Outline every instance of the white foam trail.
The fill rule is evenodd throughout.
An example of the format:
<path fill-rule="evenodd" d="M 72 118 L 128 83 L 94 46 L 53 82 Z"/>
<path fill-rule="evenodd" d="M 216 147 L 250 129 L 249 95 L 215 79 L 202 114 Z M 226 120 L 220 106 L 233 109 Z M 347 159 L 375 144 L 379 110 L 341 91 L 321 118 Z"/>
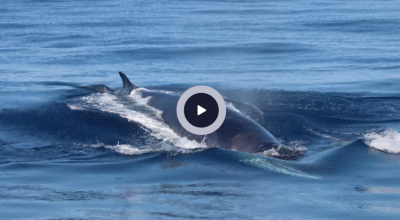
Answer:
<path fill-rule="evenodd" d="M 162 141 L 162 144 L 155 149 L 153 148 L 141 149 L 128 145 L 119 145 L 113 146 L 101 144 L 100 145 L 113 150 L 122 154 L 139 154 L 154 151 L 167 151 L 176 150 L 180 152 L 191 149 L 206 148 L 207 145 L 188 140 L 187 138 L 178 136 L 169 126 L 165 124 L 161 118 L 162 112 L 147 105 L 147 103 L 151 97 L 143 98 L 139 94 L 142 89 L 134 90 L 129 97 L 130 100 L 119 100 L 117 96 L 107 93 L 101 93 L 93 94 L 80 98 L 77 103 L 67 105 L 72 110 L 89 110 L 93 109 L 116 114 L 131 121 L 139 123 L 145 130 L 149 131 L 152 136 Z M 92 147 L 98 147 L 97 145 Z"/>
<path fill-rule="evenodd" d="M 365 137 L 365 142 L 368 146 L 390 153 L 400 153 L 400 133 L 397 131 L 393 129 L 388 129 L 384 131 L 379 133 L 374 132 L 366 134 Z"/>
<path fill-rule="evenodd" d="M 163 144 L 161 146 L 154 148 L 155 147 L 145 146 L 139 147 L 131 145 L 126 144 L 108 145 L 102 143 L 98 143 L 98 144 L 89 145 L 85 145 L 85 146 L 97 148 L 102 147 L 113 150 L 114 151 L 121 154 L 128 155 L 137 155 L 154 152 L 169 152 L 169 155 L 173 155 L 183 153 L 183 154 L 190 153 L 200 152 L 204 150 L 205 149 L 191 149 L 177 148 L 171 145 Z"/>
<path fill-rule="evenodd" d="M 107 145 L 100 143 L 93 145 L 86 145 L 84 146 L 96 147 L 94 148 L 100 147 L 104 147 L 108 149 L 114 150 L 116 152 L 126 155 L 138 155 L 146 153 L 158 151 L 149 148 L 147 149 L 140 149 L 135 147 L 131 145 L 118 145 L 120 144 L 114 145 Z"/>
<path fill-rule="evenodd" d="M 254 156 L 247 158 L 242 159 L 239 161 L 253 166 L 255 166 L 264 169 L 269 170 L 280 173 L 293 176 L 309 178 L 314 179 L 320 179 L 320 177 L 305 173 L 299 170 L 286 166 L 280 165 L 274 162 L 269 158 L 265 158 L 261 156 L 258 156 L 254 155 Z"/>

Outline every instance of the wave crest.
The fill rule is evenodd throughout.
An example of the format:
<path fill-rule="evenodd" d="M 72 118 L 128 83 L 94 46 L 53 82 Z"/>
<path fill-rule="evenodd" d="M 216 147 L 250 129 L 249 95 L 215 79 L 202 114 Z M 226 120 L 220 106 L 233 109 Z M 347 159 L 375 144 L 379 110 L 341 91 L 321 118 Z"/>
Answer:
<path fill-rule="evenodd" d="M 384 151 L 390 153 L 400 153 L 400 133 L 397 131 L 393 129 L 387 129 L 387 130 L 380 132 L 375 132 L 369 133 L 365 135 L 365 144 L 373 148 Z"/>

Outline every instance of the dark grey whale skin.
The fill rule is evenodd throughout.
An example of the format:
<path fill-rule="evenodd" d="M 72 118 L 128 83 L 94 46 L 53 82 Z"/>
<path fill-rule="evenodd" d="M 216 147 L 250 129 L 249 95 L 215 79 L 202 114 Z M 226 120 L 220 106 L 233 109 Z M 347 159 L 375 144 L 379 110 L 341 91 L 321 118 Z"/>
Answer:
<path fill-rule="evenodd" d="M 234 150 L 252 153 L 260 153 L 273 148 L 280 154 L 275 156 L 282 159 L 293 159 L 297 158 L 298 154 L 295 150 L 282 145 L 274 136 L 258 123 L 238 112 L 229 108 L 226 109 L 226 117 L 222 125 L 213 133 L 206 135 L 196 135 L 189 132 L 182 127 L 178 120 L 176 110 L 177 104 L 180 97 L 181 96 L 143 89 L 135 91 L 143 98 L 151 97 L 148 102 L 148 105 L 163 112 L 161 116 L 165 123 L 177 134 L 182 137 L 186 137 L 190 140 L 195 140 L 200 143 L 202 142 L 211 147 L 217 147 L 225 149 Z M 126 94 L 129 94 L 138 87 L 131 83 L 124 73 L 119 72 L 124 84 L 122 91 Z"/>

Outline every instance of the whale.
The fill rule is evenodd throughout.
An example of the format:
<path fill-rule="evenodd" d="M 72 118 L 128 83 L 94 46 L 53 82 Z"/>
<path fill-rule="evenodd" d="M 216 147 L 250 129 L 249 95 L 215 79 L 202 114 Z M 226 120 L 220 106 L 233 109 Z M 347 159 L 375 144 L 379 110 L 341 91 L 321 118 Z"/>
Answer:
<path fill-rule="evenodd" d="M 178 119 L 177 112 L 177 105 L 180 95 L 157 91 L 150 90 L 136 86 L 129 79 L 123 72 L 118 72 L 124 85 L 120 91 L 123 95 L 130 95 L 133 91 L 142 98 L 146 98 L 148 105 L 160 111 L 162 120 L 178 135 L 189 139 L 204 144 L 208 147 L 247 152 L 250 153 L 259 153 L 281 159 L 293 160 L 300 156 L 301 152 L 295 149 L 282 144 L 267 130 L 262 126 L 250 118 L 237 111 L 227 107 L 225 120 L 217 130 L 207 135 L 197 135 L 190 132 L 183 128 Z"/>

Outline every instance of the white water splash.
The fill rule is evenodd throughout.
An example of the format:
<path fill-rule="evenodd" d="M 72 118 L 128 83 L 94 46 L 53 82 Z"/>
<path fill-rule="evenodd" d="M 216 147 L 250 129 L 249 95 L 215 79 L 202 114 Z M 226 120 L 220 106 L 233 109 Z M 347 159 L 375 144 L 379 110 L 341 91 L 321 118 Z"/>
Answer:
<path fill-rule="evenodd" d="M 365 143 L 369 146 L 376 149 L 384 151 L 390 153 L 400 153 L 400 133 L 397 131 L 393 129 L 388 129 L 384 131 L 379 133 L 374 132 L 366 134 L 365 137 Z"/>
<path fill-rule="evenodd" d="M 265 152 L 260 153 L 260 154 L 268 156 L 280 156 L 279 152 L 276 151 L 275 148 L 272 148 L 268 150 L 263 151 Z"/>
<path fill-rule="evenodd" d="M 78 103 L 68 104 L 68 107 L 72 110 L 98 110 L 115 114 L 127 119 L 130 121 L 138 123 L 154 137 L 162 141 L 160 146 L 139 148 L 129 145 L 115 145 L 115 146 L 100 144 L 92 146 L 97 147 L 102 146 L 113 150 L 119 153 L 128 155 L 145 153 L 157 151 L 171 151 L 175 150 L 181 152 L 188 150 L 197 149 L 201 148 L 204 149 L 208 146 L 195 141 L 191 141 L 185 137 L 178 136 L 169 126 L 165 124 L 161 118 L 162 112 L 147 105 L 147 103 L 151 97 L 145 98 L 141 98 L 140 94 L 140 90 L 134 90 L 128 98 L 128 100 L 121 100 L 113 94 L 103 93 L 92 94 L 81 98 L 76 101 Z"/>
<path fill-rule="evenodd" d="M 308 148 L 304 146 L 307 144 L 303 141 L 299 140 L 296 140 L 294 141 L 289 142 L 286 146 L 293 149 L 297 151 L 303 151 L 303 152 L 308 150 Z"/>
<path fill-rule="evenodd" d="M 303 155 L 305 151 L 306 151 L 309 149 L 301 145 L 301 142 L 297 142 L 293 141 L 294 142 L 290 142 L 288 146 L 287 144 L 286 147 L 287 147 L 294 150 L 295 153 L 300 153 L 300 155 Z M 270 156 L 274 157 L 278 156 L 282 156 L 275 148 L 272 148 L 264 151 L 258 154 L 262 155 Z"/>

